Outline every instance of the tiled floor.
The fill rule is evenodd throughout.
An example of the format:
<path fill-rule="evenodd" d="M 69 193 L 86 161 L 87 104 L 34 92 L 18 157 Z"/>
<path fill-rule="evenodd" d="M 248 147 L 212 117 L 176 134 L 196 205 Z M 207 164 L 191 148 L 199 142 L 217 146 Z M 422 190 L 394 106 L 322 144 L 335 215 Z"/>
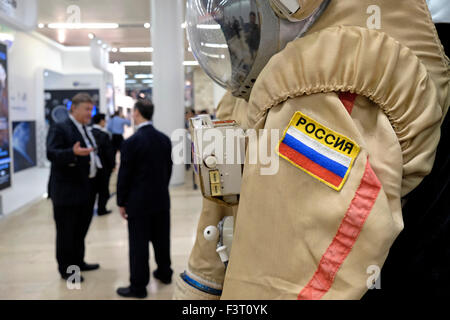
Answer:
<path fill-rule="evenodd" d="M 92 223 L 86 240 L 87 252 L 86 262 L 102 264 L 100 270 L 83 273 L 84 280 L 80 290 L 68 290 L 66 282 L 59 277 L 55 256 L 55 230 L 51 202 L 43 200 L 22 209 L 0 220 L 0 299 L 121 299 L 115 292 L 117 287 L 128 285 L 129 274 L 128 261 L 128 240 L 126 221 L 121 218 L 115 205 L 115 196 L 108 202 L 113 213 L 101 217 L 95 216 Z M 191 174 L 186 174 L 186 185 L 171 188 L 171 245 L 172 267 L 175 275 L 184 270 L 193 244 L 198 220 L 201 208 L 201 194 L 192 190 Z M 148 289 L 148 299 L 171 299 L 175 284 L 164 285 L 151 277 Z M 151 252 L 150 268 L 152 272 L 156 266 Z M 114 185 L 114 179 L 110 185 Z"/>

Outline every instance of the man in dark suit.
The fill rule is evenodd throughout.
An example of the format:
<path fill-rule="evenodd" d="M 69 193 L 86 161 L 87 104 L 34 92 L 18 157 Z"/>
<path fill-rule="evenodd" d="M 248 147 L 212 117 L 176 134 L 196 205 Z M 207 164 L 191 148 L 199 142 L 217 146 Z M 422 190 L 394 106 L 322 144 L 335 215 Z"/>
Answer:
<path fill-rule="evenodd" d="M 69 266 L 77 266 L 81 272 L 99 269 L 99 264 L 87 264 L 84 260 L 85 246 L 84 241 L 92 218 L 94 201 L 92 189 L 97 169 L 101 164 L 95 151 L 96 145 L 92 135 L 85 126 L 90 122 L 93 105 L 93 101 L 87 93 L 80 93 L 73 97 L 70 117 L 63 122 L 52 125 L 47 136 L 47 156 L 51 164 L 51 170 L 49 182 L 49 197 L 52 201 L 54 210 L 54 217 L 56 225 L 56 256 L 58 264 L 58 269 L 63 279 L 71 277 Z M 81 275 L 79 280 L 83 281 Z"/>
<path fill-rule="evenodd" d="M 172 171 L 171 148 L 171 142 L 168 137 L 154 128 L 151 121 L 153 114 L 153 103 L 146 101 L 139 101 L 135 104 L 133 116 L 138 131 L 124 142 L 121 151 L 121 159 L 117 189 L 117 201 L 122 217 L 128 220 L 129 240 L 130 278 L 131 286 L 124 288 L 118 288 L 117 293 L 122 296 L 144 298 L 147 294 L 146 287 L 149 282 L 149 240 L 153 245 L 157 269 L 153 274 L 155 278 L 166 284 L 171 282 L 172 273 L 170 255 L 170 206 L 169 183 Z"/>
<path fill-rule="evenodd" d="M 107 202 L 110 198 L 109 185 L 111 174 L 115 166 L 115 151 L 111 141 L 110 134 L 104 129 L 106 123 L 105 114 L 100 113 L 93 116 L 93 126 L 92 131 L 98 147 L 98 152 L 103 168 L 98 170 L 95 183 L 95 197 L 98 193 L 98 208 L 97 213 L 99 216 L 111 213 L 111 210 L 106 209 Z"/>

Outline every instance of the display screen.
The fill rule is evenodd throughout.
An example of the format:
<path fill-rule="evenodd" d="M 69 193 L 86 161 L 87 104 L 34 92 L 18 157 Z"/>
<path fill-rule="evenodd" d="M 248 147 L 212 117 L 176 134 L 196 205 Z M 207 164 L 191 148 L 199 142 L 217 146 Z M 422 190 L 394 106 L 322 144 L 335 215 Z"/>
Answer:
<path fill-rule="evenodd" d="M 11 186 L 11 165 L 10 148 L 9 125 L 9 117 L 8 94 L 7 64 L 7 46 L 1 43 L 0 44 L 0 190 L 7 188 Z"/>
<path fill-rule="evenodd" d="M 87 93 L 91 96 L 94 101 L 94 106 L 92 114 L 93 117 L 98 112 L 99 108 L 99 90 L 45 90 L 45 112 L 47 125 L 51 125 L 58 122 L 63 122 L 68 118 L 70 109 L 72 104 L 71 99 L 77 94 L 82 92 Z"/>
<path fill-rule="evenodd" d="M 13 122 L 12 147 L 13 145 L 14 172 L 17 172 L 36 166 L 36 126 L 34 121 Z"/>

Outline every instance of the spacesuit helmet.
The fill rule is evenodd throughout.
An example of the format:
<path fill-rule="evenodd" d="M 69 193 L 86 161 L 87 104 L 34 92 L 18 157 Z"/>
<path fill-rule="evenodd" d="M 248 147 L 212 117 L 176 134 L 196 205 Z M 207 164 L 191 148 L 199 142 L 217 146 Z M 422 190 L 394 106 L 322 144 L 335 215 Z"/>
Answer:
<path fill-rule="evenodd" d="M 203 70 L 217 83 L 229 91 L 235 96 L 248 100 L 253 86 L 259 74 L 272 56 L 279 52 L 291 41 L 305 34 L 326 8 L 330 0 L 188 0 L 187 5 L 186 25 L 189 42 L 193 53 Z"/>

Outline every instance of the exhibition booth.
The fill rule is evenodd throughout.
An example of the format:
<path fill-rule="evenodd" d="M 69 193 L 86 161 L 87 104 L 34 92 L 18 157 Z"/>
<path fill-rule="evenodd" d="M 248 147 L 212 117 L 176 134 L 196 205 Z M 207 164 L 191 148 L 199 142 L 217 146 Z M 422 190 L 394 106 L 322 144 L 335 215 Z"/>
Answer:
<path fill-rule="evenodd" d="M 0 213 L 0 217 L 46 196 L 49 168 L 49 164 L 46 158 L 45 141 L 50 124 L 67 117 L 71 98 L 78 92 L 89 92 L 96 102 L 94 113 L 101 112 L 110 115 L 116 110 L 115 100 L 123 101 L 125 94 L 125 70 L 123 66 L 109 64 L 109 51 L 100 39 L 93 39 L 88 47 L 67 47 L 45 37 L 33 30 L 37 27 L 37 8 L 36 1 L 12 1 L 0 0 Z"/>

